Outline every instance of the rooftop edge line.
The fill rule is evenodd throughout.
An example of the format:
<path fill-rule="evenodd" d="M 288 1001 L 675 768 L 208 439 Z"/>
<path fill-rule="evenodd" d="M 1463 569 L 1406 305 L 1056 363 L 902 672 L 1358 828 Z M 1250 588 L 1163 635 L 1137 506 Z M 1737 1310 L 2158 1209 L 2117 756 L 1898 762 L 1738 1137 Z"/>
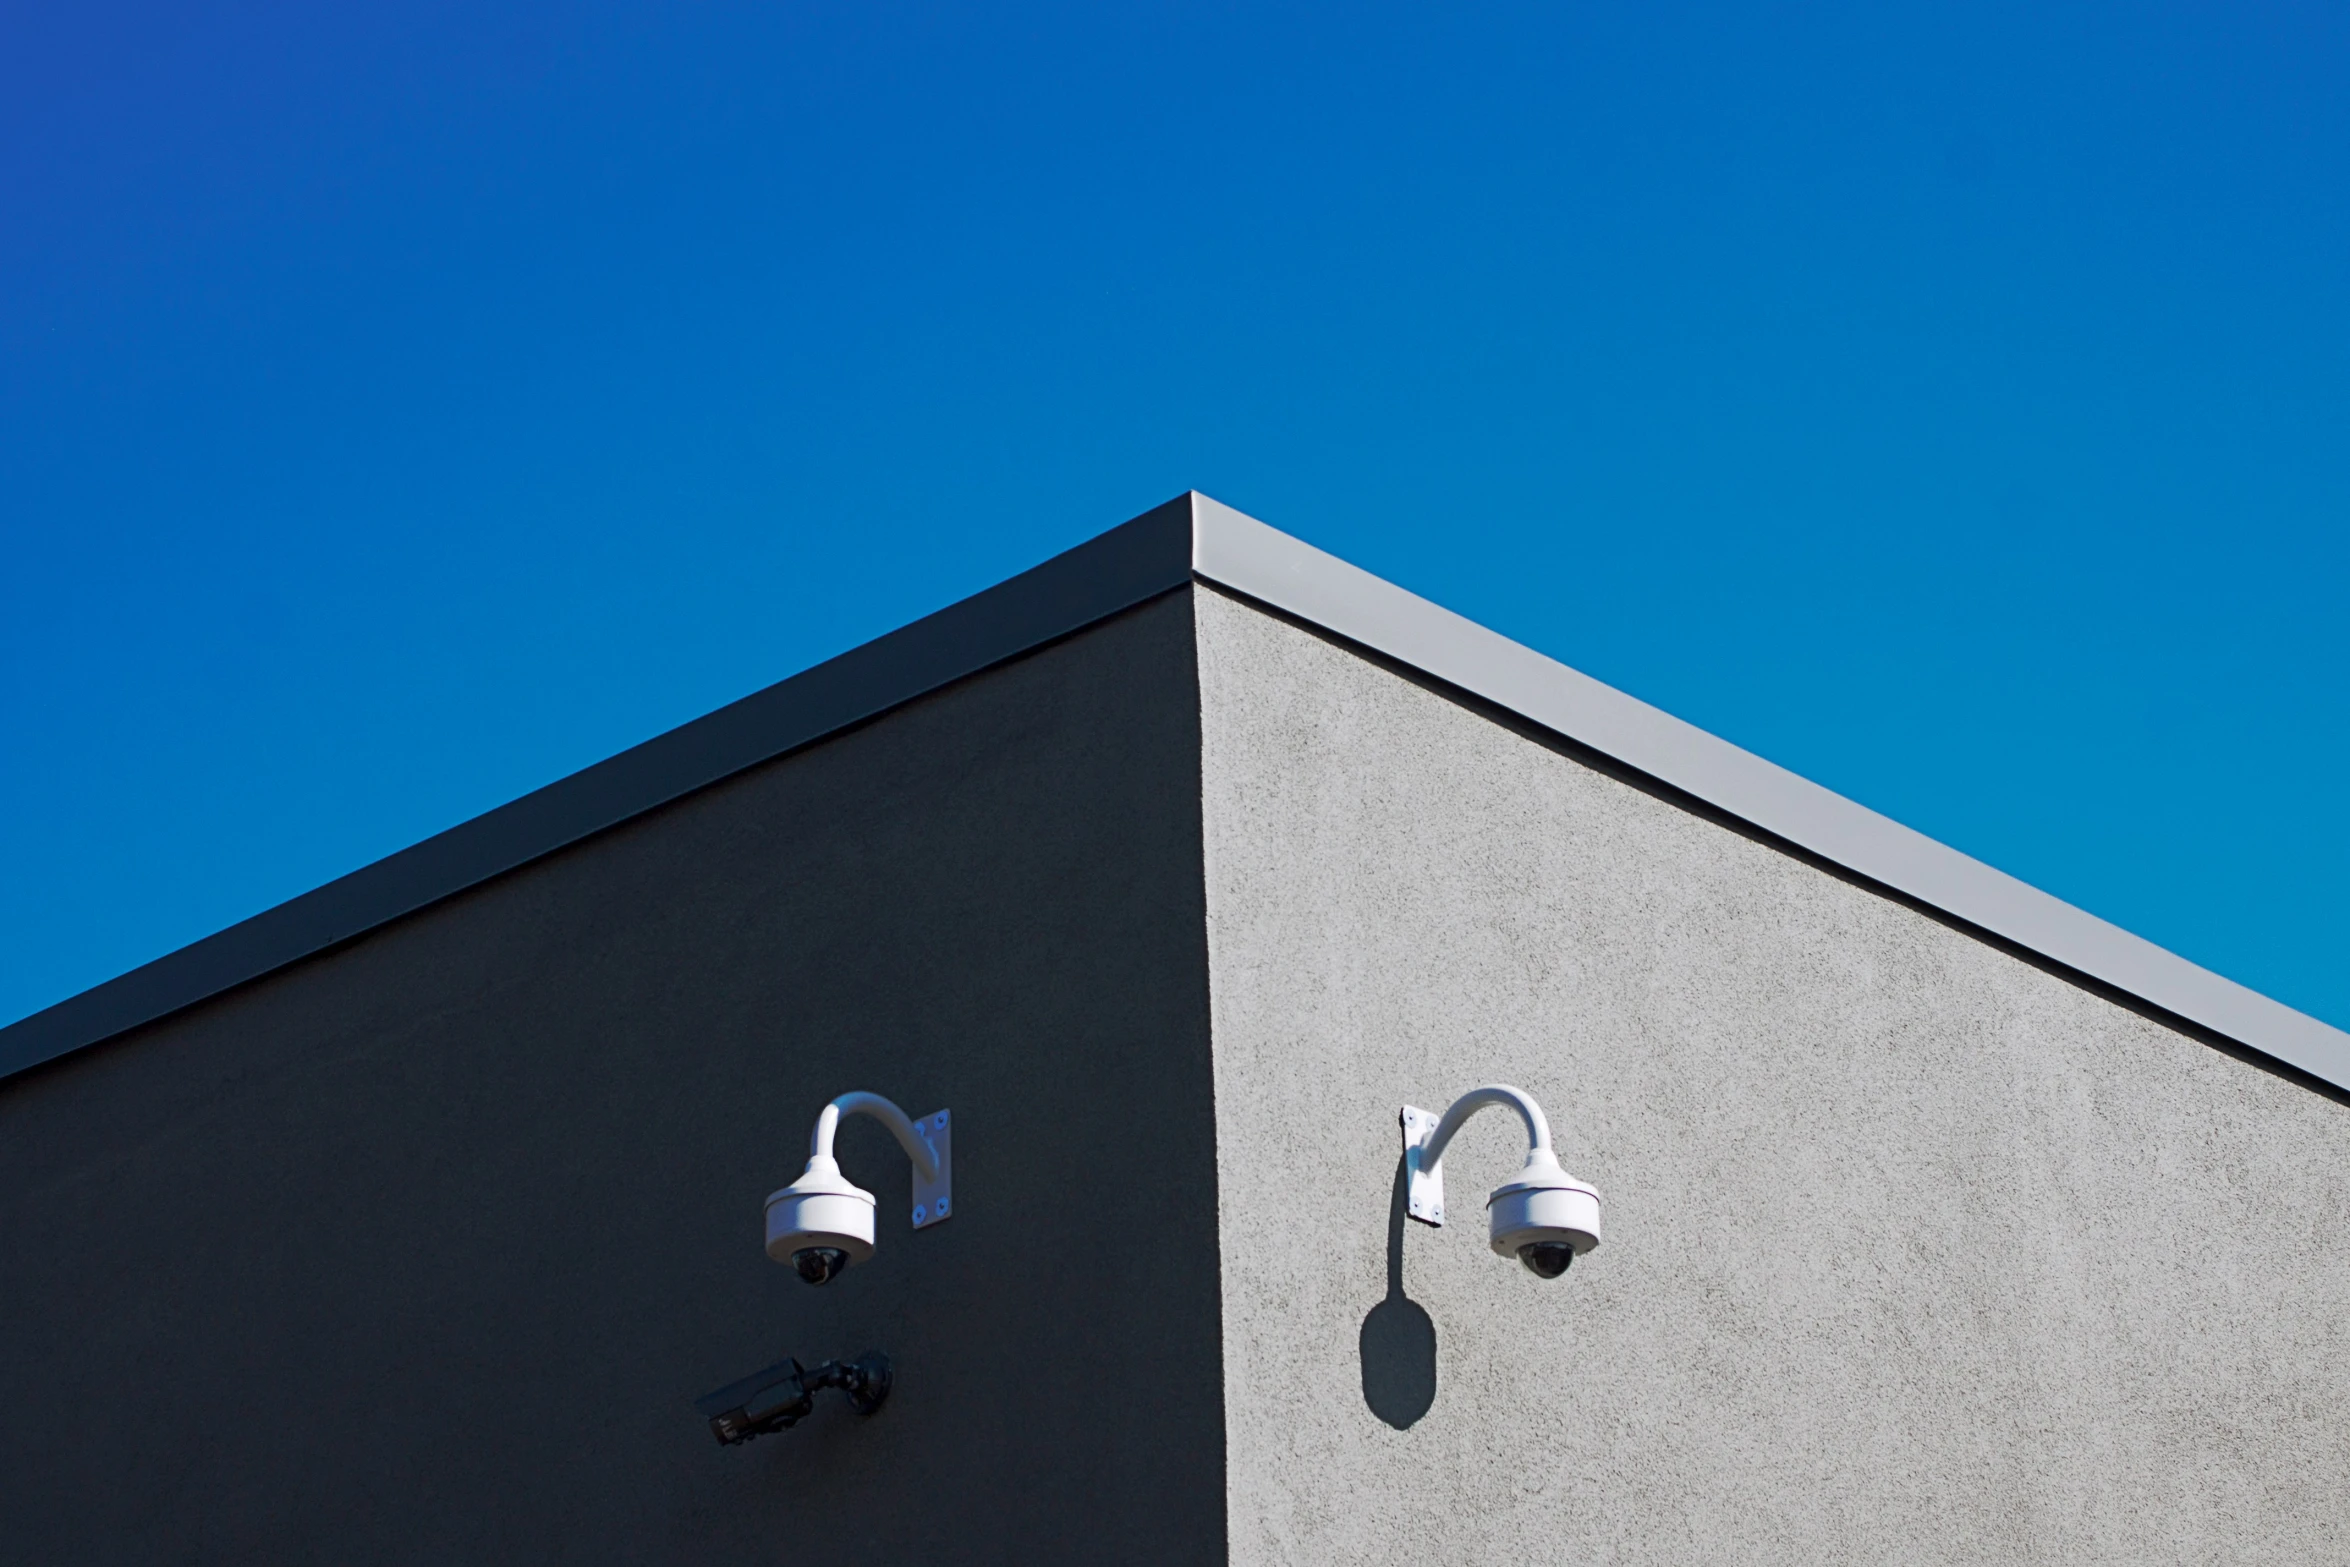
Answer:
<path fill-rule="evenodd" d="M 1401 663 L 1635 769 L 1811 854 L 2340 1089 L 2350 1090 L 2350 1035 L 2235 983 L 1680 720 L 1207 497 L 1190 491 L 1031 570 L 1 1029 L 0 1079 L 105 1041 L 345 942 L 739 772 L 805 746 L 1195 580 L 1220 585 Z"/>
<path fill-rule="evenodd" d="M 1191 507 L 1188 493 L 997 585 L 0 1029 L 0 1079 L 103 1042 L 343 943 L 651 810 L 1075 631 L 1191 580 Z"/>
<path fill-rule="evenodd" d="M 2350 1090 L 2350 1035 L 2244 987 L 1518 643 L 1201 495 L 1195 502 L 1196 573 L 1421 671 L 1660 780 L 1822 858 L 2335 1086 Z"/>

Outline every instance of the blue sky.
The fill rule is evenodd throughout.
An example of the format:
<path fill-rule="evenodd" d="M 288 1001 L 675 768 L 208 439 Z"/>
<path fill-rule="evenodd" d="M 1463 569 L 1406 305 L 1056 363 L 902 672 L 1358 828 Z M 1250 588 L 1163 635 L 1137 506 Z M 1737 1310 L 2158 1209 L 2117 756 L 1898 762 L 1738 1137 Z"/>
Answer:
<path fill-rule="evenodd" d="M 0 13 L 0 1020 L 25 1014 L 995 581 L 1189 486 L 1203 489 L 2290 1004 L 2350 1025 L 2350 613 L 2350 11 L 2311 6 L 1166 6 L 94 4 Z"/>

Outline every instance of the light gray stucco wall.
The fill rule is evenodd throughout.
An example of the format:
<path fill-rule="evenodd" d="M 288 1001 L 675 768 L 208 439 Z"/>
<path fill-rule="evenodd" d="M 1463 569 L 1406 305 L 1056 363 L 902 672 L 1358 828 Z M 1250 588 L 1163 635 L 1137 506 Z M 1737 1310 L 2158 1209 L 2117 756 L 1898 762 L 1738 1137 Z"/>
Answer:
<path fill-rule="evenodd" d="M 1204 589 L 1197 594 L 1221 1231 L 1228 1524 L 1235 1562 L 2341 1562 L 2350 1542 L 2350 1110 L 2143 1018 L 1952 929 L 1584 765 L 1307 632 Z M 1520 1162 L 1523 1136 L 1505 1114 L 1480 1116 L 1446 1159 L 1452 1223 L 1438 1232 L 1395 1218 L 1396 1113 L 1498 1078 L 1531 1089 L 1548 1109 L 1567 1166 L 1606 1194 L 1606 1244 L 1555 1283 L 1486 1250 L 1481 1195 Z M 1428 1401 L 1417 1309 L 1434 1327 L 1434 1397 Z"/>

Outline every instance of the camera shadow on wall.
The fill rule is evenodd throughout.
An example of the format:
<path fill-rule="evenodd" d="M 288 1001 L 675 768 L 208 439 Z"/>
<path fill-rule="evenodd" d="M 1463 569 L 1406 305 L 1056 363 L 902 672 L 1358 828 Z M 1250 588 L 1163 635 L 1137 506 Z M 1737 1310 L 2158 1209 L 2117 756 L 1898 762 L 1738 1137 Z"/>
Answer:
<path fill-rule="evenodd" d="M 1432 1320 L 1422 1307 L 1405 1296 L 1403 1288 L 1403 1239 L 1406 1220 L 1406 1171 L 1399 1156 L 1392 1190 L 1387 1239 L 1387 1288 L 1385 1297 L 1371 1308 L 1360 1327 L 1359 1346 L 1363 1394 L 1366 1405 L 1377 1418 L 1397 1430 L 1408 1429 L 1431 1409 L 1436 1395 L 1436 1336 Z"/>

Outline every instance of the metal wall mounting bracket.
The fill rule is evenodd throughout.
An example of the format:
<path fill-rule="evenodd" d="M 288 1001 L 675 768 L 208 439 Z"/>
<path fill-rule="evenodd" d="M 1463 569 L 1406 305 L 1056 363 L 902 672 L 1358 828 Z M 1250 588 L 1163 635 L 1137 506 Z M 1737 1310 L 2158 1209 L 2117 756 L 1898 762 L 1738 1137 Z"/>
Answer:
<path fill-rule="evenodd" d="M 1407 1213 L 1412 1219 L 1440 1228 L 1444 1221 L 1444 1200 L 1441 1159 L 1424 1169 L 1422 1165 L 1422 1156 L 1429 1139 L 1439 1125 L 1440 1115 L 1407 1104 L 1401 1109 L 1400 1118 L 1406 1174 Z"/>
<path fill-rule="evenodd" d="M 951 1130 L 949 1112 L 943 1109 L 915 1120 L 916 1131 L 930 1146 L 936 1158 L 937 1178 L 925 1181 L 918 1167 L 913 1171 L 912 1192 L 912 1224 L 918 1230 L 949 1218 L 952 1211 L 951 1155 Z"/>

